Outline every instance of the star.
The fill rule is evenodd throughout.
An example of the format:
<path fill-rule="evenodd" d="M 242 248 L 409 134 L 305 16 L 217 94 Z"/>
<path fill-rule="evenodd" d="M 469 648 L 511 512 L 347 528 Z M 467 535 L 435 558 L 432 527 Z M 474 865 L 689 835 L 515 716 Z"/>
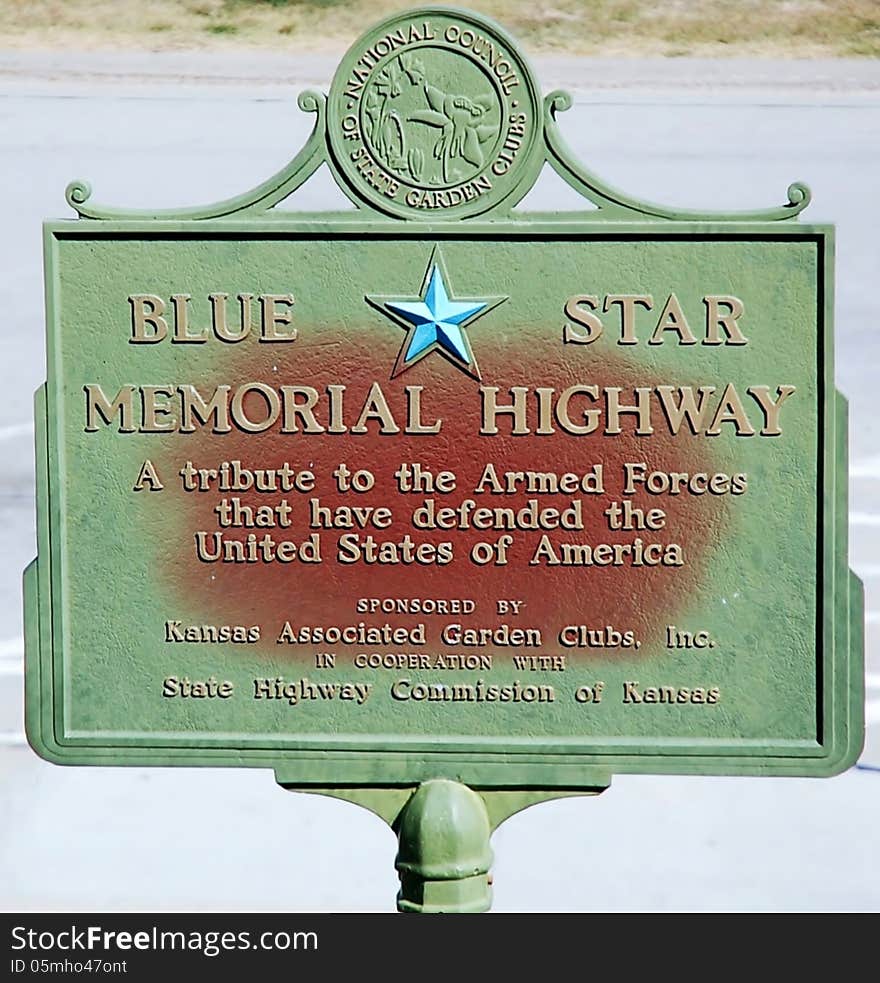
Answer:
<path fill-rule="evenodd" d="M 365 296 L 367 302 L 405 329 L 407 333 L 391 373 L 393 378 L 436 350 L 453 364 L 475 379 L 480 380 L 481 376 L 465 330 L 474 321 L 502 303 L 507 297 L 475 299 L 452 299 L 447 285 L 449 280 L 439 248 L 435 247 L 427 267 L 419 298 L 395 298 L 383 296 Z"/>

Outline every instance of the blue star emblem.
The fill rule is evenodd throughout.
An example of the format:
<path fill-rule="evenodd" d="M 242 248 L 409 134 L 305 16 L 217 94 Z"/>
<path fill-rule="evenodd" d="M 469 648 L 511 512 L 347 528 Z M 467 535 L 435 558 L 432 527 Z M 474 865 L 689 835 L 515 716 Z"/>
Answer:
<path fill-rule="evenodd" d="M 439 249 L 435 248 L 428 264 L 419 298 L 396 298 L 380 296 L 366 296 L 366 301 L 404 328 L 407 333 L 391 374 L 393 378 L 436 350 L 473 378 L 480 380 L 480 373 L 465 329 L 477 319 L 507 299 L 503 297 L 476 299 L 452 299 L 448 286 L 449 280 Z"/>

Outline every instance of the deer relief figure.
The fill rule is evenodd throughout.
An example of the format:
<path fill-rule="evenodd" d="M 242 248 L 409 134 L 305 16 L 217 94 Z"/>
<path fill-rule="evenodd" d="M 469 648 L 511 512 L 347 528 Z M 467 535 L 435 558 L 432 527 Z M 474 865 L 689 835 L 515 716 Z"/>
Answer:
<path fill-rule="evenodd" d="M 480 169 L 485 161 L 482 144 L 497 133 L 497 127 L 486 122 L 494 101 L 489 93 L 472 99 L 462 95 L 448 94 L 427 82 L 421 64 L 416 60 L 401 63 L 412 84 L 422 86 L 429 108 L 411 113 L 406 120 L 427 125 L 439 129 L 440 133 L 433 149 L 433 157 L 440 161 L 443 184 L 450 183 L 450 169 L 452 162 L 461 159 Z"/>

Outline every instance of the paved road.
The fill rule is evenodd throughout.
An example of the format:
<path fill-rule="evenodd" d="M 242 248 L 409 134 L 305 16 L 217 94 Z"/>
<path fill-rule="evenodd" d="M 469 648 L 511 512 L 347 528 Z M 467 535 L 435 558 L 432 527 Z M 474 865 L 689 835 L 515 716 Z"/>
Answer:
<path fill-rule="evenodd" d="M 396 890 L 393 836 L 378 820 L 350 805 L 276 790 L 269 773 L 184 770 L 62 769 L 43 763 L 22 744 L 20 571 L 34 554 L 31 398 L 44 375 L 40 220 L 67 214 L 62 189 L 75 176 L 92 180 L 96 199 L 116 204 L 171 206 L 215 200 L 253 186 L 284 163 L 303 141 L 310 121 L 295 110 L 296 89 L 303 84 L 327 84 L 334 63 L 323 57 L 192 55 L 139 56 L 0 53 L 0 193 L 4 220 L 0 248 L 0 390 L 5 394 L 0 429 L 0 736 L 0 903 L 3 909 L 242 910 L 388 910 Z M 878 157 L 880 153 L 880 65 L 869 62 L 612 62 L 544 59 L 538 67 L 546 89 L 565 83 L 576 93 L 575 107 L 563 120 L 570 142 L 590 168 L 637 196 L 684 207 L 753 208 L 781 203 L 791 180 L 806 180 L 815 197 L 806 218 L 838 225 L 837 379 L 851 406 L 852 565 L 865 577 L 868 601 L 869 731 L 862 767 L 830 781 L 621 777 L 603 797 L 546 804 L 511 820 L 495 835 L 496 910 L 879 910 L 880 889 L 880 755 L 880 417 L 874 407 L 880 357 L 876 280 L 880 257 L 876 226 Z M 328 176 L 317 176 L 301 206 L 336 207 L 341 201 Z M 530 198 L 533 207 L 567 207 L 571 193 L 549 179 Z"/>

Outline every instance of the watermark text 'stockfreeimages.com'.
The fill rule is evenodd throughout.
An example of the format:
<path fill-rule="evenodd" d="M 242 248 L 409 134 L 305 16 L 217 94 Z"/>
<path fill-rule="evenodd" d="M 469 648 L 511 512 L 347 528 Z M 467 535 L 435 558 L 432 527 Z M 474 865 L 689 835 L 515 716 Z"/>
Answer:
<path fill-rule="evenodd" d="M 318 950 L 318 937 L 315 931 L 252 931 L 167 930 L 156 927 L 137 931 L 108 930 L 96 924 L 81 928 L 73 925 L 60 930 L 39 930 L 18 925 L 11 929 L 11 950 L 23 954 L 13 960 L 12 972 L 40 971 L 38 966 L 30 967 L 27 955 L 41 952 L 102 953 L 112 957 L 131 951 L 156 952 L 199 952 L 209 958 L 225 952 L 256 950 L 261 951 Z M 98 967 L 82 967 L 87 972 L 126 972 L 125 961 L 95 959 L 84 962 L 93 962 Z M 36 964 L 46 961 L 36 958 Z"/>

